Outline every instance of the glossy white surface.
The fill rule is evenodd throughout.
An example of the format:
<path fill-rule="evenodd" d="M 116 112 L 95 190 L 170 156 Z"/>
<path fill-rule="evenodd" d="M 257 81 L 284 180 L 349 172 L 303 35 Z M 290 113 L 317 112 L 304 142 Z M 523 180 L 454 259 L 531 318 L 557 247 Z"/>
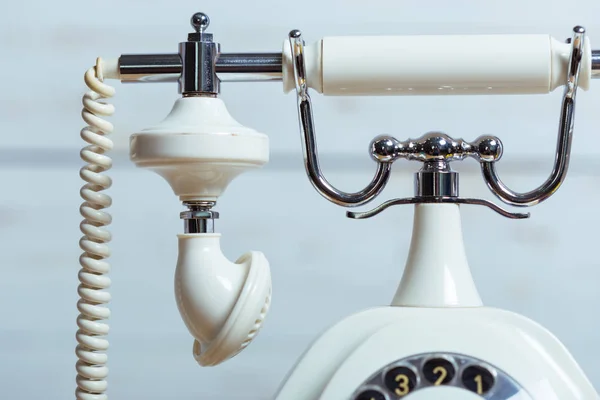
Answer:
<path fill-rule="evenodd" d="M 326 37 L 311 46 L 306 46 L 307 85 L 318 92 L 331 96 L 370 95 L 427 95 L 520 94 L 546 93 L 564 85 L 571 46 L 543 34 L 535 35 L 482 35 L 360 36 Z M 588 40 L 585 47 L 579 84 L 582 89 L 589 89 L 591 70 L 591 48 Z M 288 64 L 284 69 L 284 91 L 294 88 Z M 283 60 L 290 64 L 289 54 Z"/>
<path fill-rule="evenodd" d="M 484 307 L 470 308 L 435 308 L 389 307 L 369 310 L 349 317 L 332 328 L 316 341 L 298 364 L 276 398 L 280 400 L 335 400 L 348 399 L 361 383 L 385 365 L 410 355 L 429 352 L 445 351 L 463 354 L 484 360 L 507 373 L 529 392 L 535 400 L 598 400 L 598 395 L 568 351 L 554 336 L 541 326 L 524 317 L 502 310 Z M 438 399 L 434 396 L 422 398 Z"/>
<path fill-rule="evenodd" d="M 235 265 L 222 254 L 220 247 L 220 234 L 203 234 L 202 236 L 196 235 L 179 235 L 179 253 L 175 275 L 175 295 L 181 315 L 191 334 L 198 340 L 205 343 L 213 340 L 220 330 L 235 304 L 248 273 L 248 265 Z"/>
<path fill-rule="evenodd" d="M 410 395 L 410 400 L 437 400 L 441 399 L 446 400 L 481 400 L 481 397 L 473 393 L 463 390 L 457 388 L 431 387 L 414 393 Z M 509 400 L 520 400 L 517 398 L 512 398 Z"/>
<path fill-rule="evenodd" d="M 400 286 L 392 302 L 393 308 L 372 310 L 349 317 L 318 339 L 303 357 L 282 387 L 276 400 L 347 400 L 367 378 L 386 365 L 396 360 L 417 354 L 432 352 L 449 352 L 462 354 L 483 360 L 502 370 L 524 387 L 535 400 L 596 400 L 598 396 L 585 375 L 567 350 L 549 331 L 522 316 L 502 310 L 483 307 L 472 278 L 463 246 L 459 206 L 452 204 L 416 204 L 410 251 Z M 434 390 L 420 396 L 425 399 L 437 399 L 442 394 Z"/>
<path fill-rule="evenodd" d="M 137 166 L 151 169 L 167 180 L 175 193 L 182 201 L 201 200 L 214 201 L 219 197 L 234 178 L 246 170 L 259 167 L 269 160 L 269 144 L 268 137 L 238 123 L 228 112 L 223 101 L 218 98 L 196 97 L 179 98 L 167 117 L 160 123 L 139 133 L 131 135 L 130 148 L 130 158 Z"/>
<path fill-rule="evenodd" d="M 195 338 L 194 355 L 199 364 L 206 366 L 218 364 L 235 355 L 249 344 L 260 328 L 270 305 L 271 283 L 269 264 L 262 253 L 254 252 L 245 254 L 234 263 L 225 258 L 220 249 L 220 234 L 180 234 L 179 239 L 179 253 L 175 275 L 175 296 L 181 316 L 191 334 Z"/>
<path fill-rule="evenodd" d="M 455 204 L 421 204 L 414 207 L 415 211 L 411 243 L 401 282 L 391 304 L 395 306 L 434 307 L 474 307 L 481 306 L 482 302 L 473 280 L 466 256 L 463 240 L 460 215 L 460 206 Z"/>

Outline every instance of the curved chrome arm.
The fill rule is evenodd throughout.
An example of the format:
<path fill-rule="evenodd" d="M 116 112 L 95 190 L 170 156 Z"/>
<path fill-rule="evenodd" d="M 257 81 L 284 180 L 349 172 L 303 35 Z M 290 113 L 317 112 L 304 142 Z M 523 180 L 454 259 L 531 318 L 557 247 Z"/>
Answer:
<path fill-rule="evenodd" d="M 374 177 L 367 187 L 358 192 L 352 193 L 342 192 L 331 185 L 326 179 L 321 171 L 319 164 L 313 117 L 310 97 L 307 90 L 304 56 L 304 42 L 301 36 L 301 31 L 294 30 L 289 33 L 289 39 L 292 55 L 296 89 L 298 97 L 298 109 L 304 161 L 307 174 L 311 183 L 322 196 L 336 204 L 350 207 L 362 205 L 374 199 L 383 189 L 389 179 L 392 162 L 377 161 L 377 169 Z"/>
<path fill-rule="evenodd" d="M 555 193 L 564 180 L 568 169 L 574 123 L 575 102 L 585 36 L 585 29 L 577 25 L 573 30 L 573 36 L 571 40 L 571 49 L 566 86 L 562 100 L 558 139 L 554 166 L 550 176 L 542 185 L 531 191 L 524 193 L 518 193 L 511 190 L 501 181 L 497 174 L 494 162 L 481 162 L 482 173 L 487 185 L 494 194 L 505 203 L 517 206 L 532 206 L 545 200 Z"/>

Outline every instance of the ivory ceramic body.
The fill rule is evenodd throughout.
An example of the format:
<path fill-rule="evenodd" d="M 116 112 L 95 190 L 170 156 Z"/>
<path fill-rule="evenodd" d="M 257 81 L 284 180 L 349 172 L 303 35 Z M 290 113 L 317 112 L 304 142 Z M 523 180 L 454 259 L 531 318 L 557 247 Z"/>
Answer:
<path fill-rule="evenodd" d="M 598 400 L 598 395 L 568 351 L 551 333 L 532 321 L 513 313 L 488 307 L 461 308 L 381 307 L 356 314 L 335 325 L 314 342 L 295 367 L 275 398 L 279 400 L 348 400 L 368 377 L 384 366 L 396 360 L 419 353 L 454 352 L 481 359 L 503 370 L 519 383 L 536 400 Z M 445 399 L 446 389 L 438 387 L 420 392 L 418 398 L 424 400 L 436 400 Z M 472 399 L 472 393 L 461 389 L 460 394 L 453 398 L 467 400 Z M 509 400 L 497 396 L 494 400 Z"/>
<path fill-rule="evenodd" d="M 269 263 L 261 252 L 250 252 L 243 255 L 234 263 L 230 261 L 222 254 L 220 246 L 220 234 L 206 233 L 204 234 L 179 234 L 179 253 L 175 275 L 175 295 L 178 307 L 183 320 L 194 339 L 194 356 L 198 363 L 205 366 L 218 364 L 235 355 L 245 348 L 253 339 L 261 327 L 271 302 L 271 281 Z"/>
<path fill-rule="evenodd" d="M 240 124 L 230 115 L 221 99 L 206 97 L 185 97 L 177 100 L 169 115 L 160 123 L 130 137 L 130 158 L 137 166 L 149 168 L 165 178 L 182 201 L 216 201 L 232 180 L 244 171 L 265 165 L 269 158 L 269 145 L 268 136 Z"/>
<path fill-rule="evenodd" d="M 354 399 L 361 384 L 388 364 L 418 354 L 455 353 L 482 360 L 505 373 L 523 389 L 509 400 L 597 400 L 598 395 L 567 349 L 548 331 L 531 320 L 511 312 L 483 306 L 474 285 L 466 260 L 461 231 L 459 206 L 452 204 L 420 204 L 415 206 L 413 237 L 402 281 L 390 307 L 375 308 L 351 316 L 332 327 L 312 344 L 289 375 L 276 396 L 276 400 L 343 400 Z M 426 400 L 482 398 L 467 390 L 448 386 L 436 386 L 415 392 L 406 398 Z M 508 400 L 510 397 L 493 396 L 484 398 L 494 400 Z"/>
<path fill-rule="evenodd" d="M 178 235 L 179 253 L 175 275 L 175 296 L 181 316 L 194 339 L 193 354 L 198 363 L 205 366 L 218 364 L 235 355 L 245 348 L 257 334 L 268 311 L 271 299 L 271 281 L 268 261 L 261 252 L 249 252 L 240 257 L 234 264 L 221 253 L 219 233 L 196 233 Z M 167 180 L 176 195 L 184 202 L 215 202 L 233 178 L 246 170 L 259 167 L 268 161 L 268 137 L 238 123 L 228 112 L 222 100 L 212 97 L 185 97 L 178 100 L 169 114 L 162 122 L 131 137 L 130 156 L 137 166 L 149 168 Z"/>

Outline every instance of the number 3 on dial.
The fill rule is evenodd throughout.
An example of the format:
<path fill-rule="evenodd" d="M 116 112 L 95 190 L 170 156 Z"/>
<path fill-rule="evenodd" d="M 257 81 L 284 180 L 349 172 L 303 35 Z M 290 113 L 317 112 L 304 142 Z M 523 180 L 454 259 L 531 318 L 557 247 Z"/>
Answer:
<path fill-rule="evenodd" d="M 404 396 L 410 392 L 409 382 L 410 382 L 408 377 L 404 374 L 398 374 L 395 379 L 397 383 L 397 388 L 395 389 L 395 393 L 400 396 Z"/>
<path fill-rule="evenodd" d="M 384 378 L 386 387 L 398 397 L 403 397 L 411 393 L 416 386 L 417 382 L 417 377 L 415 373 L 412 369 L 405 366 L 398 366 L 388 371 Z"/>

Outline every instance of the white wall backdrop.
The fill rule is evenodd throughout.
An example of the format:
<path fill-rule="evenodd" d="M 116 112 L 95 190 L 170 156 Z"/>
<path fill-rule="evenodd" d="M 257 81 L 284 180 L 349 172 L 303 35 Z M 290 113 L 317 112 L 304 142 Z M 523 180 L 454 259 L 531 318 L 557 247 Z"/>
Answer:
<path fill-rule="evenodd" d="M 308 42 L 329 34 L 546 33 L 565 39 L 577 23 L 587 27 L 592 43 L 600 43 L 600 3 L 593 1 L 426 1 L 275 1 L 121 1 L 85 2 L 72 0 L 4 2 L 0 16 L 0 120 L 3 126 L 0 145 L 0 397 L 8 399 L 73 399 L 74 379 L 79 223 L 79 159 L 83 74 L 98 56 L 115 57 L 122 53 L 174 52 L 189 30 L 188 19 L 194 11 L 205 11 L 212 19 L 211 30 L 225 51 L 278 51 L 289 29 L 302 29 Z M 271 262 L 274 287 L 273 306 L 262 332 L 248 350 L 219 368 L 197 368 L 191 354 L 192 341 L 177 313 L 172 288 L 180 205 L 161 178 L 133 167 L 126 157 L 128 135 L 162 119 L 178 96 L 176 85 L 122 85 L 117 83 L 115 125 L 114 207 L 111 305 L 110 392 L 113 399 L 265 399 L 274 393 L 287 372 L 315 336 L 342 317 L 368 307 L 389 304 L 399 281 L 410 239 L 412 207 L 396 207 L 369 221 L 346 220 L 344 210 L 325 201 L 312 188 L 303 173 L 294 97 L 282 95 L 280 84 L 223 84 L 222 92 L 232 114 L 241 122 L 271 135 L 272 164 L 235 181 L 219 204 L 224 251 L 231 259 L 250 249 L 263 250 Z M 463 207 L 464 233 L 473 273 L 485 303 L 524 314 L 549 328 L 567 345 L 596 386 L 600 387 L 598 331 L 600 327 L 600 264 L 598 253 L 600 178 L 598 154 L 600 83 L 594 83 L 590 92 L 579 95 L 572 167 L 566 183 L 551 200 L 533 209 L 531 220 L 510 221 L 480 207 Z M 404 139 L 435 129 L 470 140 L 484 133 L 500 136 L 506 147 L 500 170 L 505 182 L 519 191 L 539 185 L 550 171 L 555 143 L 561 90 L 548 96 L 518 97 L 315 98 L 316 122 L 324 168 L 331 182 L 348 191 L 360 188 L 370 179 L 373 166 L 365 152 L 371 137 L 385 132 Z M 411 195 L 414 164 L 403 162 L 394 167 L 395 176 L 381 199 Z M 472 159 L 460 165 L 463 195 L 491 198 Z"/>

